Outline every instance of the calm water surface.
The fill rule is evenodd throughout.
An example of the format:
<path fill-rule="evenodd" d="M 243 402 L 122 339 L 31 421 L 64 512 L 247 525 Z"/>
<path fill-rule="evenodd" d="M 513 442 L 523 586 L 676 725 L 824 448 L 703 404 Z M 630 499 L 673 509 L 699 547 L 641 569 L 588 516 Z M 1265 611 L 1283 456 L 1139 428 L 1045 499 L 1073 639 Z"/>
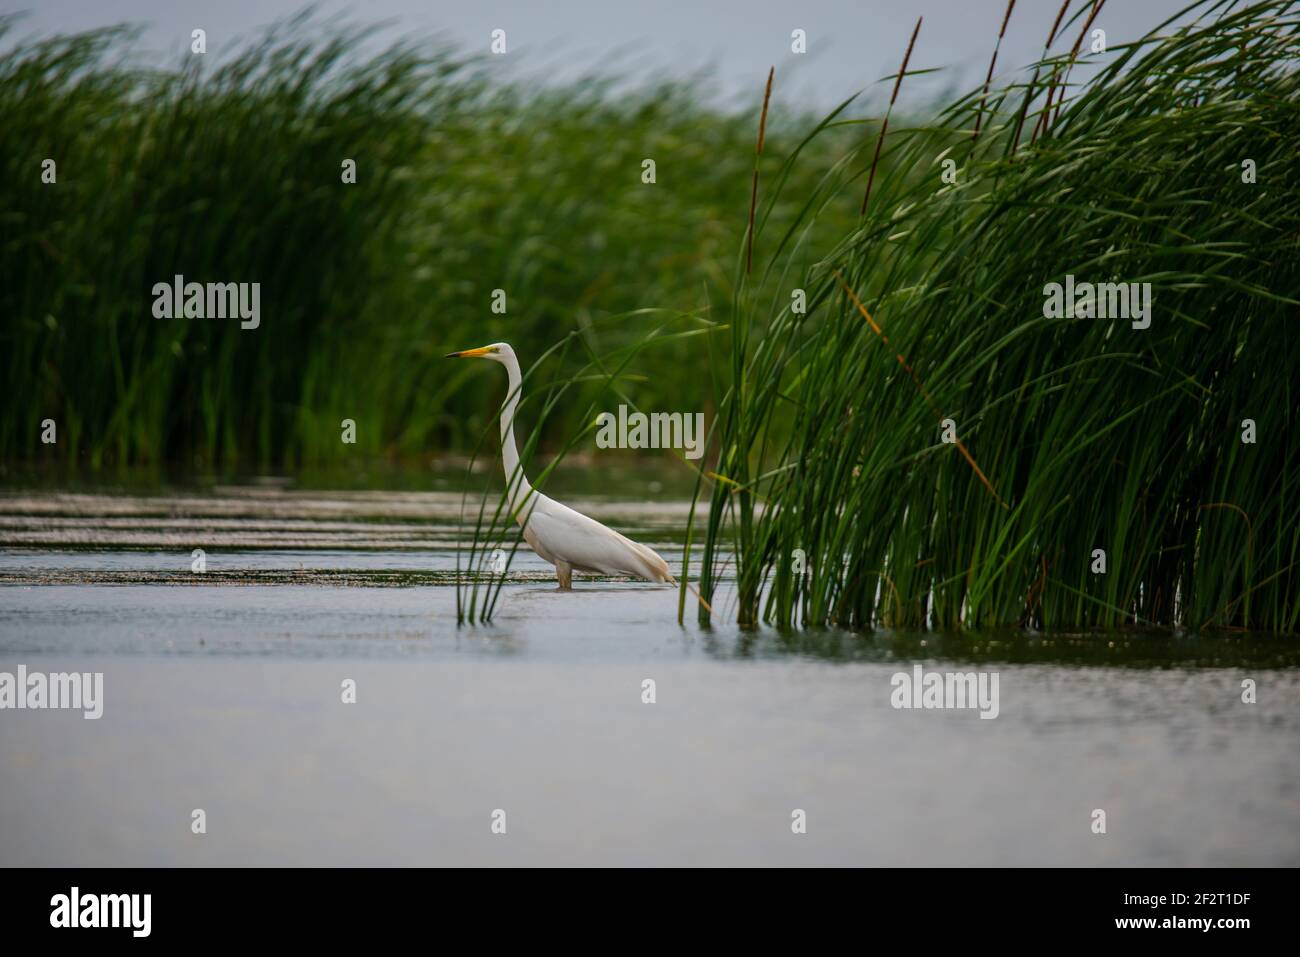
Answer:
<path fill-rule="evenodd" d="M 96 722 L 62 711 L 0 711 L 0 865 L 271 864 L 830 864 L 1235 865 L 1300 863 L 1300 645 L 1264 637 L 794 634 L 678 625 L 675 589 L 587 578 L 560 594 L 547 564 L 521 550 L 491 626 L 456 627 L 454 579 L 461 496 L 450 493 L 314 493 L 238 488 L 166 496 L 13 494 L 0 496 L 0 671 L 103 671 L 105 714 Z M 894 710 L 891 677 L 920 663 L 927 670 L 997 672 L 1001 713 L 983 721 L 975 711 Z M 630 504 L 587 496 L 568 500 L 679 562 L 686 504 Z M 192 809 L 207 811 L 207 834 L 190 833 Z M 206 550 L 207 573 L 191 573 L 191 549 Z M 1241 703 L 1243 679 L 1256 681 L 1258 704 Z M 1107 834 L 1091 833 L 1092 811 L 1106 810 Z M 807 813 L 807 834 L 790 832 L 794 809 Z M 507 834 L 491 833 L 493 810 L 506 811 Z M 341 703 L 344 680 L 356 681 L 357 703 Z M 656 703 L 642 703 L 644 680 L 655 681 Z"/>

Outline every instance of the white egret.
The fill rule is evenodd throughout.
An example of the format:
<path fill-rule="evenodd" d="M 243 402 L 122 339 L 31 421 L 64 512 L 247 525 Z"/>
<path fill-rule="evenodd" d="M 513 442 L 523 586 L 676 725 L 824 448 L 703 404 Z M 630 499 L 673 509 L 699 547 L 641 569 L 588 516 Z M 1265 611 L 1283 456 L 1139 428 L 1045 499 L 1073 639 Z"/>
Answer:
<path fill-rule="evenodd" d="M 508 396 L 500 415 L 501 448 L 510 508 L 523 530 L 523 537 L 536 553 L 555 566 L 560 589 L 570 589 L 573 570 L 606 575 L 625 575 L 653 582 L 674 583 L 667 564 L 653 549 L 631 540 L 596 521 L 534 490 L 523 473 L 513 431 L 513 421 L 521 393 L 521 370 L 510 344 L 500 343 L 448 354 L 447 358 L 483 358 L 505 365 L 508 377 Z"/>

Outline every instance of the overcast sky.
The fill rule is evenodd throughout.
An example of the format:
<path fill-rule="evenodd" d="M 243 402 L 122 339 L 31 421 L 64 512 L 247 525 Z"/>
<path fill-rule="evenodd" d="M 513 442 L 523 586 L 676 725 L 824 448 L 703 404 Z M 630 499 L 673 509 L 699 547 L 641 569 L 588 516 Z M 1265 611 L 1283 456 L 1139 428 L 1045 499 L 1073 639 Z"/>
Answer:
<path fill-rule="evenodd" d="M 501 66 L 531 77 L 564 78 L 607 64 L 619 72 L 640 75 L 657 70 L 679 75 L 706 68 L 715 76 L 719 95 L 729 101 L 759 97 L 768 66 L 777 65 L 779 90 L 784 102 L 821 106 L 832 104 L 897 69 L 918 14 L 925 16 L 911 68 L 948 67 L 941 78 L 911 78 L 903 89 L 913 97 L 930 95 L 942 87 L 970 86 L 982 80 L 1007 0 L 619 0 L 325 0 L 317 5 L 323 15 L 342 13 L 358 23 L 390 22 L 392 36 L 445 38 L 468 50 L 487 50 L 493 28 L 505 29 L 509 48 Z M 145 25 L 142 54 L 168 64 L 188 48 L 191 29 L 206 29 L 210 53 L 215 55 L 307 5 L 297 0 L 0 0 L 0 11 L 30 11 L 17 29 L 20 35 L 73 31 L 126 21 Z M 998 61 L 1009 71 L 1037 57 L 1059 7 L 1059 0 L 1018 0 Z M 1094 25 L 1105 30 L 1110 44 L 1139 36 L 1187 5 L 1188 0 L 1110 0 Z M 802 57 L 791 54 L 791 31 L 806 30 L 809 52 Z M 1077 26 L 1057 46 L 1070 46 L 1079 32 Z"/>

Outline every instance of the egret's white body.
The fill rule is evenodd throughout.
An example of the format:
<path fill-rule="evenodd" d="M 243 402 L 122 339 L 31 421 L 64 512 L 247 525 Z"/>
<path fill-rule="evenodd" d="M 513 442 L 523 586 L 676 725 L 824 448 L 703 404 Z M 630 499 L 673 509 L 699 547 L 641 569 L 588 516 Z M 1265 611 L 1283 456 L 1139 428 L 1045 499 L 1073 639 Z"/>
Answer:
<path fill-rule="evenodd" d="M 523 537 L 537 554 L 555 566 L 560 588 L 570 589 L 573 570 L 606 575 L 625 575 L 653 582 L 674 582 L 667 564 L 653 549 L 636 542 L 533 489 L 521 469 L 513 428 L 513 419 L 519 402 L 522 378 L 519 364 L 512 348 L 505 342 L 450 354 L 454 358 L 483 358 L 503 364 L 508 374 L 508 396 L 499 416 L 503 464 L 507 485 L 510 508 L 523 530 Z"/>

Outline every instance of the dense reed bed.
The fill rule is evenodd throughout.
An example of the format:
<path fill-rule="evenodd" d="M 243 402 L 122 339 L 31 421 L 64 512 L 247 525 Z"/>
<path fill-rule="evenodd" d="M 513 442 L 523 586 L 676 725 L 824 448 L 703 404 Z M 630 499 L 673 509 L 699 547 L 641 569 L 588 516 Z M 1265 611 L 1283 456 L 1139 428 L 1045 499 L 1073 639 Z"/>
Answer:
<path fill-rule="evenodd" d="M 765 164 L 750 281 L 741 275 L 731 307 L 730 350 L 717 361 L 716 472 L 700 481 L 711 508 L 692 576 L 710 600 L 724 571 L 737 575 L 735 614 L 742 623 L 943 629 L 1011 625 L 1064 629 L 1133 625 L 1296 631 L 1300 620 L 1300 247 L 1300 70 L 1300 16 L 1293 2 L 1195 4 L 1195 24 L 1163 28 L 1094 57 L 1087 41 L 1095 4 L 1069 3 L 1042 62 L 961 98 L 924 126 L 891 124 L 882 148 L 864 134 L 793 225 L 776 230 L 762 216 L 791 185 Z M 1047 286 L 1067 278 L 1151 284 L 1150 327 L 1124 319 L 1047 317 Z M 825 210 L 864 203 L 866 212 L 833 252 L 801 272 L 791 244 Z M 808 292 L 806 313 L 768 291 L 770 277 Z M 1069 67 L 1088 58 L 1101 66 L 1085 86 L 1074 84 Z M 683 593 L 683 607 L 698 607 L 701 622 L 722 612 Z"/>
<path fill-rule="evenodd" d="M 923 24 L 900 37 L 900 68 L 866 101 L 851 100 L 817 124 L 782 110 L 780 75 L 761 90 L 761 120 L 703 107 L 687 83 L 611 95 L 603 79 L 536 91 L 500 79 L 489 61 L 403 44 L 367 55 L 367 36 L 298 19 L 218 65 L 194 56 L 161 68 L 131 59 L 129 30 L 19 43 L 0 57 L 0 360 L 12 400 L 0 414 L 0 463 L 55 463 L 90 471 L 171 464 L 225 472 L 417 458 L 494 438 L 501 377 L 438 359 L 446 350 L 508 339 L 529 365 L 520 437 L 554 462 L 589 439 L 594 412 L 621 401 L 645 409 L 703 405 L 712 423 L 711 452 L 696 492 L 710 504 L 703 527 L 690 527 L 680 609 L 784 626 L 1077 628 L 1146 625 L 1295 632 L 1300 626 L 1300 502 L 1297 419 L 1300 199 L 1294 145 L 1300 141 L 1300 21 L 1294 1 L 1194 3 L 1197 21 L 1092 53 L 1089 31 L 1104 0 L 1065 2 L 1038 64 L 989 66 L 990 81 L 920 121 L 893 109 L 927 43 Z M 179 273 L 198 282 L 260 282 L 262 324 L 252 332 L 231 321 L 153 318 L 151 287 Z M 1151 322 L 1047 315 L 1045 290 L 1069 282 L 1150 284 Z M 501 583 L 485 556 L 515 543 L 510 517 L 491 505 L 500 483 L 489 484 L 468 561 L 465 619 L 490 617 Z M 721 577 L 735 574 L 735 608 L 715 607 Z M 43 418 L 60 423 L 56 446 L 39 442 Z M 356 421 L 356 445 L 340 442 L 341 420 Z M 57 160 L 58 184 L 41 182 L 43 160 Z M 356 160 L 357 184 L 342 183 L 342 160 Z M 1083 60 L 1099 61 L 1085 85 L 1075 80 Z M 656 160 L 657 183 L 642 183 L 644 159 Z M 495 289 L 507 293 L 506 314 L 491 311 Z M 1006 24 L 989 23 L 990 54 Z"/>
<path fill-rule="evenodd" d="M 329 28 L 309 17 L 296 19 L 229 57 L 188 55 L 162 66 L 140 60 L 128 30 L 109 30 L 36 42 L 17 40 L 0 58 L 0 363 L 11 398 L 0 414 L 0 461 L 12 469 L 30 461 L 104 475 L 128 467 L 226 474 L 391 462 L 404 466 L 441 452 L 471 449 L 500 401 L 500 382 L 439 358 L 451 349 L 508 339 L 527 363 L 570 333 L 583 338 L 583 353 L 611 354 L 646 337 L 648 324 L 629 316 L 648 306 L 705 315 L 726 304 L 749 196 L 753 120 L 702 106 L 693 80 L 638 89 L 597 77 L 558 88 L 529 88 L 498 73 L 500 59 L 405 43 L 382 50 L 367 31 Z M 193 282 L 260 282 L 262 318 L 256 331 L 222 320 L 153 318 L 151 287 L 178 274 Z M 640 403 L 673 402 L 696 390 L 706 363 L 685 343 L 646 352 L 637 368 Z M 562 447 L 600 381 L 576 383 L 582 402 L 557 408 L 543 425 L 542 447 Z M 815 163 L 804 166 L 773 220 L 791 222 L 821 174 Z M 46 417 L 58 422 L 58 443 L 39 442 Z M 341 442 L 343 419 L 356 421 L 355 445 Z M 13 40 L 22 24 L 0 18 L 0 36 Z M 56 160 L 57 183 L 41 182 L 45 159 Z M 356 184 L 343 183 L 343 160 L 356 161 Z M 656 183 L 641 181 L 646 158 L 657 163 Z M 496 289 L 505 291 L 505 314 L 492 312 Z M 566 377 L 556 352 L 546 377 Z M 853 221 L 847 210 L 826 243 Z"/>

